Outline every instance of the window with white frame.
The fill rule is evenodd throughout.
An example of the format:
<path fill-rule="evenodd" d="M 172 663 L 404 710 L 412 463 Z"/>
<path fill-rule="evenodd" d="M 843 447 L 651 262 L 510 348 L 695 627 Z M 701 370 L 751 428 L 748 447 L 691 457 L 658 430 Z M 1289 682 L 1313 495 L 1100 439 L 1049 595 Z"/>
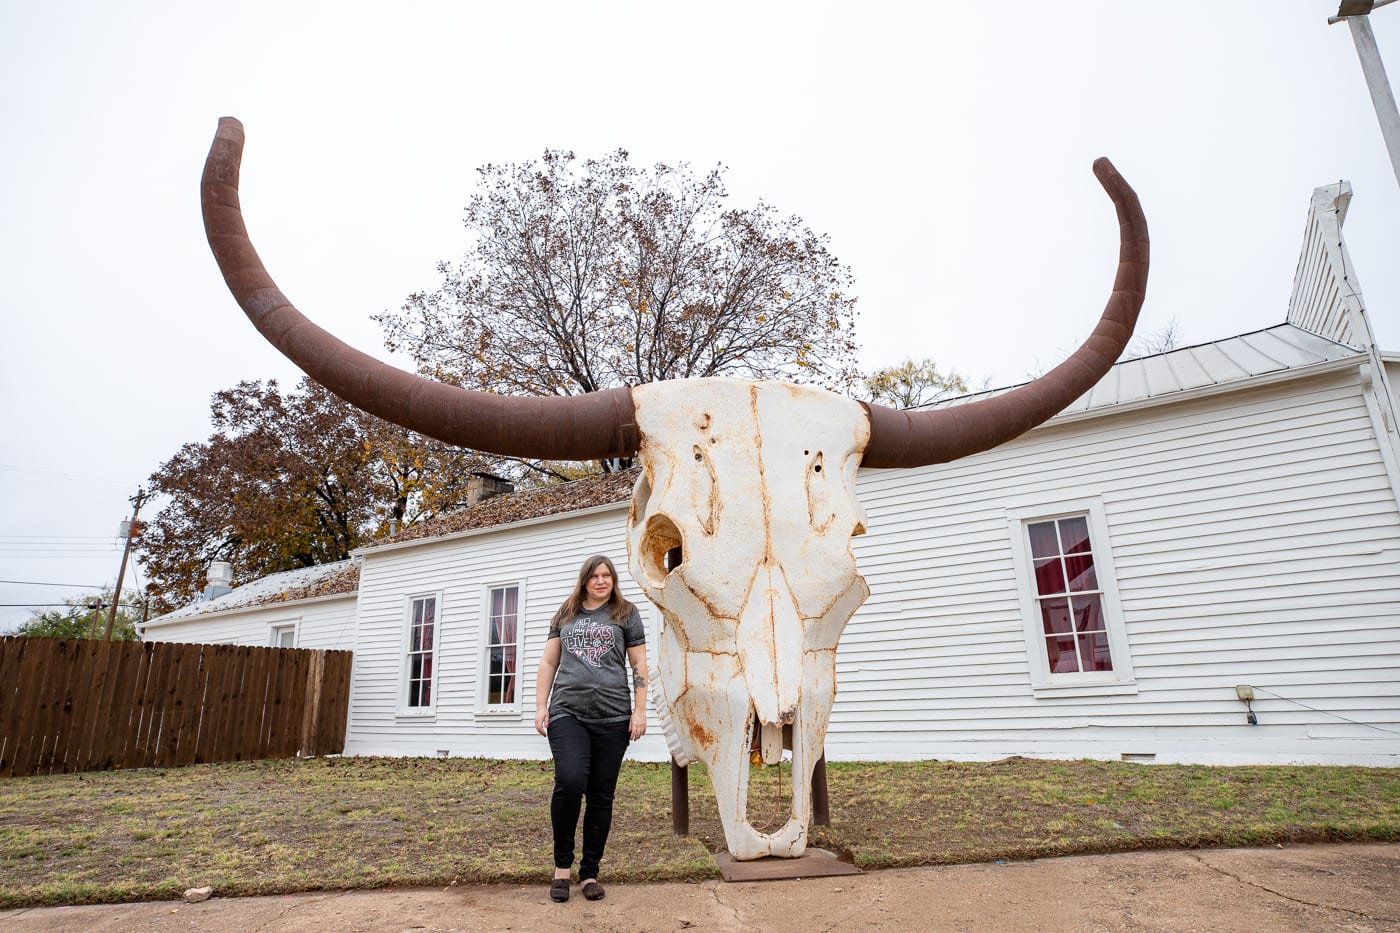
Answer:
<path fill-rule="evenodd" d="M 1108 543 L 1109 538 L 1102 508 L 1096 500 L 1073 508 L 1018 510 L 1012 517 L 1018 578 L 1033 688 L 1050 692 L 1083 689 L 1088 692 L 1133 686 L 1133 676 Z"/>
<path fill-rule="evenodd" d="M 288 648 L 296 648 L 296 623 L 291 623 L 271 626 L 270 643 L 271 647 Z"/>
<path fill-rule="evenodd" d="M 423 711 L 432 709 L 435 698 L 435 664 L 438 630 L 438 599 L 436 595 L 412 598 L 409 606 L 405 670 L 406 678 L 405 707 L 411 711 Z"/>
<path fill-rule="evenodd" d="M 484 603 L 485 626 L 481 670 L 483 674 L 483 707 L 514 710 L 518 708 L 519 682 L 521 588 L 518 584 L 487 587 Z"/>

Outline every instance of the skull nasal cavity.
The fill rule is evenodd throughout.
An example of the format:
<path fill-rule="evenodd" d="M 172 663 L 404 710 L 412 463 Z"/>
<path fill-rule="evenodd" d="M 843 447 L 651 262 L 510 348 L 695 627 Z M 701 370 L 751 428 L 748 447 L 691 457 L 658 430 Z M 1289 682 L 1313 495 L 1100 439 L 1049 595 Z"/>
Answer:
<path fill-rule="evenodd" d="M 668 552 L 680 550 L 682 542 L 680 532 L 676 524 L 665 514 L 654 514 L 647 519 L 640 545 L 642 558 L 641 564 L 648 583 L 655 586 L 661 586 L 670 572 L 680 565 L 680 561 L 673 559 L 669 568 L 667 558 Z"/>

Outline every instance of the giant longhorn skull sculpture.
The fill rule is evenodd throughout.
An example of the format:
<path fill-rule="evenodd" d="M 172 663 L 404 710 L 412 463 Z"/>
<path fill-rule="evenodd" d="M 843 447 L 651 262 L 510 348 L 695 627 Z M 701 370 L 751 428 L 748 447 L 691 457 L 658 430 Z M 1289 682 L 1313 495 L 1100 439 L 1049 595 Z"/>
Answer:
<path fill-rule="evenodd" d="M 1094 172 L 1115 204 L 1120 227 L 1119 269 L 1105 311 L 1089 339 L 1065 362 L 1032 383 L 989 399 L 934 411 L 904 412 L 783 383 L 725 379 L 672 381 L 570 397 L 520 398 L 470 391 L 405 373 L 349 347 L 305 318 L 278 290 L 248 239 L 237 194 L 244 131 L 237 119 L 223 118 L 207 159 L 200 193 L 208 240 L 229 288 L 260 333 L 313 378 L 351 403 L 382 418 L 447 442 L 507 456 L 577 460 L 638 456 L 643 466 L 627 523 L 631 571 L 666 619 L 657 654 L 658 705 L 672 753 L 679 762 L 702 761 L 709 767 L 730 852 L 739 859 L 803 854 L 812 806 L 806 792 L 822 747 L 835 693 L 835 652 L 842 629 L 869 592 L 851 553 L 850 538 L 865 531 L 853 484 L 858 467 L 906 468 L 944 462 L 999 445 L 1044 422 L 1096 384 L 1126 347 L 1143 301 L 1148 265 L 1148 232 L 1136 195 L 1105 158 L 1095 161 Z M 771 835 L 758 832 L 746 819 L 749 746 L 756 736 L 769 763 L 781 755 L 783 726 L 792 727 L 793 795 L 789 821 Z M 665 558 L 678 548 L 683 560 L 675 567 Z"/>

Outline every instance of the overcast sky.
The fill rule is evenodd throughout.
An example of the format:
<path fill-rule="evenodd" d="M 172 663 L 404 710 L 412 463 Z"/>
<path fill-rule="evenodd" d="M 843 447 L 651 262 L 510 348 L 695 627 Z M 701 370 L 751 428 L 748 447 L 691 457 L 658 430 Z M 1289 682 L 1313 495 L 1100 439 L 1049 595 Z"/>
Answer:
<path fill-rule="evenodd" d="M 1108 155 L 1139 193 L 1152 231 L 1153 263 L 1141 333 L 1175 320 L 1186 343 L 1209 342 L 1283 321 L 1312 189 L 1347 178 L 1356 192 L 1344 232 L 1382 346 L 1400 351 L 1400 198 L 1346 25 L 1327 26 L 1337 0 L 1077 2 L 741 3 L 188 3 L 0 0 L 0 265 L 6 338 L 0 378 L 0 604 L 55 603 L 65 596 L 115 580 L 120 553 L 114 534 L 138 486 L 183 443 L 207 438 L 210 395 L 243 379 L 296 380 L 298 373 L 259 337 L 225 290 L 202 234 L 198 176 L 220 115 L 238 116 L 248 132 L 241 193 L 250 232 L 273 276 L 304 313 L 364 350 L 385 356 L 373 315 L 438 282 L 435 264 L 465 251 L 461 213 L 481 164 L 532 159 L 549 147 L 596 155 L 622 146 L 639 162 L 725 163 L 733 204 L 764 199 L 831 236 L 831 249 L 856 274 L 862 363 L 868 369 L 923 355 L 994 386 L 1012 383 L 1059 360 L 1090 330 L 1110 289 L 1117 246 L 1113 210 L 1089 171 L 1094 157 Z M 1383 57 L 1400 78 L 1400 4 L 1372 14 Z M 29 617 L 24 606 L 0 606 L 0 632 Z"/>

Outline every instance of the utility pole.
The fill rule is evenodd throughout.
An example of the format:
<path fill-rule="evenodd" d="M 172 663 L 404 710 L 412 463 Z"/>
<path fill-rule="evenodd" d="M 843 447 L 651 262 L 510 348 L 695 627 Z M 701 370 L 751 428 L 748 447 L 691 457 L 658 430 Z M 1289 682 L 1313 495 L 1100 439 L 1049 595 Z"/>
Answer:
<path fill-rule="evenodd" d="M 1345 20 L 1351 32 L 1368 86 L 1396 179 L 1400 185 L 1400 115 L 1388 81 L 1368 15 L 1375 9 L 1395 0 L 1342 0 L 1337 15 L 1328 19 L 1329 25 Z"/>
<path fill-rule="evenodd" d="M 133 513 L 127 532 L 127 536 L 115 589 L 105 629 L 104 640 L 111 641 L 115 620 L 115 616 L 119 606 L 124 575 L 131 548 L 139 527 L 139 510 L 148 497 L 144 490 L 139 487 L 137 494 L 129 499 L 133 504 Z"/>
<path fill-rule="evenodd" d="M 88 609 L 89 621 L 88 639 L 93 641 L 96 637 L 98 622 L 101 611 L 108 607 L 100 598 L 89 599 L 87 605 Z"/>

